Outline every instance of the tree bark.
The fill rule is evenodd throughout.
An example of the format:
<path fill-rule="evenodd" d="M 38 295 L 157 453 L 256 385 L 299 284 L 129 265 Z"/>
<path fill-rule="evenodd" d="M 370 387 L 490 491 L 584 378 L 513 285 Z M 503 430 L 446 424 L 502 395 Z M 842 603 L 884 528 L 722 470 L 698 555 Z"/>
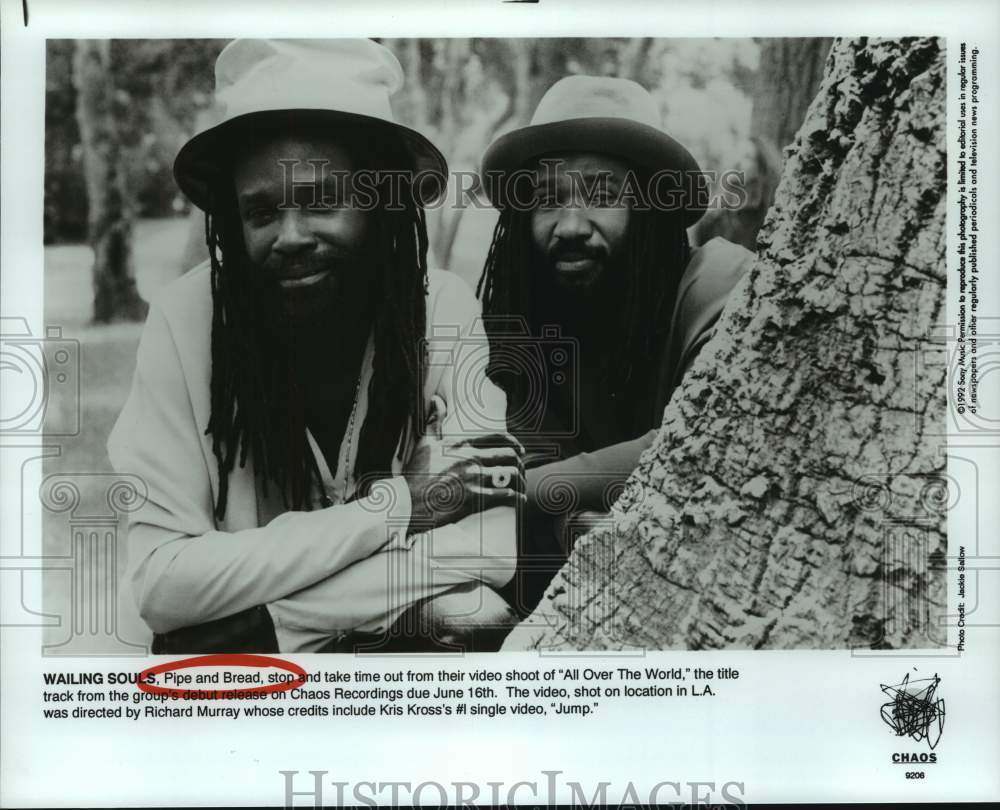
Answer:
<path fill-rule="evenodd" d="M 773 207 L 764 226 L 760 258 L 731 296 L 713 337 L 693 365 L 666 410 L 657 440 L 643 456 L 606 523 L 580 540 L 537 611 L 508 637 L 504 649 L 902 648 L 941 645 L 936 619 L 944 611 L 947 492 L 943 446 L 945 365 L 919 362 L 923 351 L 935 351 L 931 327 L 945 312 L 945 62 L 942 43 L 934 39 L 837 42 L 820 89 L 790 152 Z"/>
<path fill-rule="evenodd" d="M 127 204 L 121 142 L 116 128 L 113 108 L 114 90 L 109 40 L 80 40 L 75 43 L 73 74 L 77 93 L 76 115 L 79 125 L 87 192 L 89 240 L 94 252 L 93 279 L 94 302 L 93 320 L 105 324 L 117 320 L 143 320 L 147 307 L 137 292 L 132 263 L 132 223 Z"/>

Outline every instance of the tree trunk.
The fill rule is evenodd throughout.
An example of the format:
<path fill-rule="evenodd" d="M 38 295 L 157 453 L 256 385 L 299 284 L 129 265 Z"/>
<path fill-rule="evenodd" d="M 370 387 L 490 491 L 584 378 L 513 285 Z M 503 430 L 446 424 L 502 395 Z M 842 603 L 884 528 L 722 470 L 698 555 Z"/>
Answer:
<path fill-rule="evenodd" d="M 549 648 L 904 648 L 943 644 L 936 620 L 945 608 L 946 515 L 948 499 L 943 448 L 945 363 L 921 362 L 922 352 L 934 351 L 932 326 L 945 314 L 945 58 L 938 40 L 869 41 L 862 39 L 837 42 L 823 84 L 794 143 L 760 242 L 767 247 L 733 294 L 711 342 L 703 349 L 667 408 L 657 440 L 643 456 L 605 525 L 582 537 L 537 611 L 510 635 L 504 649 Z"/>
<path fill-rule="evenodd" d="M 710 210 L 694 228 L 692 235 L 695 244 L 703 244 L 717 235 L 753 250 L 765 216 L 774 201 L 774 194 L 782 168 L 782 151 L 791 144 L 818 89 L 832 40 L 820 38 L 779 38 L 765 40 L 762 45 L 760 63 L 754 84 L 750 135 L 752 154 L 748 164 L 738 167 L 743 173 L 746 196 L 739 209 L 719 208 Z"/>
<path fill-rule="evenodd" d="M 87 192 L 89 240 L 94 252 L 93 279 L 95 322 L 106 323 L 118 320 L 143 320 L 147 306 L 138 295 L 132 265 L 132 223 L 127 204 L 121 145 L 113 112 L 114 90 L 109 40 L 78 40 L 75 45 L 73 72 L 77 95 L 76 115 L 79 125 Z"/>
<path fill-rule="evenodd" d="M 421 39 L 412 38 L 404 41 L 402 48 L 402 60 L 405 65 L 405 81 L 403 87 L 406 100 L 406 114 L 403 119 L 408 117 L 411 126 L 418 131 L 423 132 L 428 128 L 428 99 L 424 88 L 423 69 L 423 62 L 421 52 Z"/>
<path fill-rule="evenodd" d="M 824 73 L 824 68 L 832 43 L 830 38 L 776 38 L 766 40 L 762 43 L 759 67 L 754 88 L 751 121 L 751 137 L 764 139 L 779 151 L 791 144 L 805 117 L 806 112 L 815 97 Z"/>
<path fill-rule="evenodd" d="M 624 48 L 622 53 L 619 74 L 622 78 L 626 78 L 643 84 L 643 75 L 647 65 L 648 59 L 654 40 L 650 38 L 632 38 Z"/>

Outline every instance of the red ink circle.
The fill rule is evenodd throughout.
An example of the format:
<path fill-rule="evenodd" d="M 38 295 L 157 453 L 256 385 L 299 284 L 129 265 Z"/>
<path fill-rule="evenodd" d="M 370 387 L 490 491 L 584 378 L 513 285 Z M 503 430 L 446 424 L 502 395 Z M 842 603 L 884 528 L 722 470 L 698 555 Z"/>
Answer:
<path fill-rule="evenodd" d="M 213 654 L 177 660 L 154 666 L 140 672 L 137 683 L 139 689 L 150 694 L 161 695 L 177 699 L 237 699 L 255 694 L 265 694 L 293 689 L 306 684 L 306 671 L 295 663 L 271 656 L 244 654 Z M 273 667 L 293 673 L 297 678 L 272 684 L 245 687 L 237 684 L 225 689 L 204 689 L 194 685 L 183 687 L 166 687 L 146 682 L 148 677 L 182 669 L 213 666 L 244 667 L 262 668 Z"/>

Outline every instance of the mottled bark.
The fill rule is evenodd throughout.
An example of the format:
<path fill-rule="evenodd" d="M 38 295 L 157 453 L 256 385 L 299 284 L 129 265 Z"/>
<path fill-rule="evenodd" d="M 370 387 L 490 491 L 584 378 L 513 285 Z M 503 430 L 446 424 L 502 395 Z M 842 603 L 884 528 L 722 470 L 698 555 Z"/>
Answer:
<path fill-rule="evenodd" d="M 126 194 L 121 142 L 116 128 L 113 108 L 114 93 L 109 40 L 78 40 L 75 45 L 73 71 L 77 97 L 76 113 L 79 126 L 87 193 L 89 241 L 94 251 L 93 280 L 93 320 L 104 324 L 116 320 L 143 320 L 147 306 L 137 293 L 132 263 L 132 225 Z"/>
<path fill-rule="evenodd" d="M 657 440 L 643 456 L 607 522 L 580 540 L 540 606 L 508 639 L 504 649 L 733 648 L 894 648 L 932 646 L 943 642 L 937 620 L 944 608 L 947 492 L 944 449 L 945 365 L 921 362 L 922 351 L 933 350 L 932 327 L 943 315 L 945 284 L 945 58 L 939 40 L 861 41 L 838 41 L 822 84 L 792 149 L 760 241 L 766 248 L 731 298 L 716 331 L 668 405 Z"/>

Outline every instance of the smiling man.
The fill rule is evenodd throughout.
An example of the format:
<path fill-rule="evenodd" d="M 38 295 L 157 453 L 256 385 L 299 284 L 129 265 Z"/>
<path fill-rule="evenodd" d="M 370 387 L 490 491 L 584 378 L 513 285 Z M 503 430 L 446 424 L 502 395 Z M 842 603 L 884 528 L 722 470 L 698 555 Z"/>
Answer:
<path fill-rule="evenodd" d="M 176 158 L 175 175 L 182 189 L 205 213 L 210 260 L 165 288 L 152 304 L 140 346 L 132 390 L 108 443 L 115 469 L 140 476 L 149 497 L 130 517 L 127 579 L 141 615 L 154 633 L 153 651 L 168 653 L 496 648 L 515 616 L 495 591 L 509 580 L 515 563 L 514 507 L 525 499 L 520 444 L 504 432 L 504 396 L 484 379 L 475 410 L 496 430 L 461 430 L 454 416 L 469 411 L 451 366 L 425 363 L 425 339 L 446 330 L 457 358 L 479 309 L 472 294 L 456 276 L 426 268 L 427 240 L 423 205 L 438 188 L 414 182 L 417 172 L 443 180 L 446 165 L 432 143 L 393 120 L 388 98 L 403 82 L 399 64 L 388 50 L 370 40 L 241 40 L 226 46 L 216 65 L 217 100 L 226 108 L 223 122 L 189 140 Z"/>
<path fill-rule="evenodd" d="M 730 292 L 752 261 L 753 253 L 717 238 L 696 250 L 690 249 L 686 231 L 704 212 L 707 200 L 698 164 L 687 150 L 661 129 L 659 109 L 651 94 L 633 81 L 606 77 L 574 76 L 561 79 L 543 96 L 529 126 L 507 133 L 490 145 L 482 161 L 484 185 L 500 215 L 478 289 L 494 354 L 491 376 L 507 393 L 510 428 L 527 447 L 528 522 L 521 534 L 518 575 L 507 593 L 522 614 L 532 610 L 570 550 L 575 537 L 604 517 L 625 481 L 654 437 L 670 395 L 708 338 Z M 517 317 L 538 351 L 521 356 L 541 359 L 544 368 L 522 368 L 503 347 L 511 342 L 511 316 Z M 576 349 L 571 361 L 558 348 L 569 340 Z"/>

